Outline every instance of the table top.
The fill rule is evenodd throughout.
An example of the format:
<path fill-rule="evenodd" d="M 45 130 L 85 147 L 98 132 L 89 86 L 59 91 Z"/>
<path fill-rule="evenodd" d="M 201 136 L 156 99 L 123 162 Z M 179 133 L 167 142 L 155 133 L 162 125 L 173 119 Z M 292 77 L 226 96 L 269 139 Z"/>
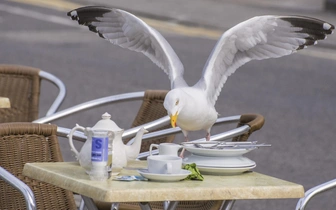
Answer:
<path fill-rule="evenodd" d="M 4 97 L 0 97 L 0 108 L 10 108 L 10 102 L 9 98 Z"/>
<path fill-rule="evenodd" d="M 254 172 L 250 172 L 238 175 L 228 176 L 218 176 L 204 175 L 204 181 L 186 180 L 175 182 L 134 181 L 118 181 L 110 179 L 105 181 L 92 181 L 79 164 L 74 162 L 59 162 L 55 163 L 26 163 L 23 170 L 24 175 L 38 180 L 43 181 L 97 200 L 112 202 L 120 202 L 161 201 L 168 200 L 172 201 L 193 200 L 225 200 L 248 199 L 267 199 L 290 198 L 299 198 L 304 196 L 304 191 L 303 186 L 269 176 Z M 129 161 L 128 167 L 146 167 L 146 161 Z M 120 175 L 138 175 L 137 170 L 127 170 L 123 169 Z"/>

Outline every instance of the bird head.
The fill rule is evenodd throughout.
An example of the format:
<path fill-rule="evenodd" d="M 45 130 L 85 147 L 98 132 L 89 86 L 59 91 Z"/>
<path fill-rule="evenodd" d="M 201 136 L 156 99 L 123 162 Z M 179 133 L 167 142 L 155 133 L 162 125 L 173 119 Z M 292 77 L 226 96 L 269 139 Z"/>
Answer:
<path fill-rule="evenodd" d="M 170 116 L 171 122 L 172 127 L 176 127 L 176 123 L 181 110 L 182 110 L 184 103 L 183 98 L 179 96 L 181 95 L 179 90 L 178 89 L 174 89 L 170 91 L 169 91 L 166 96 L 164 102 L 164 106 L 167 111 L 168 115 Z"/>

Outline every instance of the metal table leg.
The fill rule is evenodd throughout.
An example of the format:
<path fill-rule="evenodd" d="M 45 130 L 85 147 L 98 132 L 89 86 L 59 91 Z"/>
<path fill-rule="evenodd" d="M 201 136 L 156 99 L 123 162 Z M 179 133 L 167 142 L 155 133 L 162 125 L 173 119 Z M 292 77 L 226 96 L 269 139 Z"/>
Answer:
<path fill-rule="evenodd" d="M 84 201 L 85 205 L 87 208 L 87 209 L 94 210 L 98 210 L 98 209 L 93 200 L 94 199 L 89 198 L 89 197 L 81 195 Z"/>
<path fill-rule="evenodd" d="M 151 207 L 149 203 L 147 202 L 140 202 L 139 205 L 141 209 L 142 210 L 151 210 Z"/>
<path fill-rule="evenodd" d="M 164 201 L 163 205 L 164 209 L 165 210 L 175 210 L 178 204 L 178 201 Z M 139 204 L 141 209 L 144 210 L 151 210 L 151 207 L 149 203 L 147 202 L 140 202 Z"/>
<path fill-rule="evenodd" d="M 235 202 L 235 200 L 225 200 L 224 202 L 223 200 L 222 206 L 221 204 L 220 210 L 231 210 L 232 209 Z"/>
<path fill-rule="evenodd" d="M 111 208 L 110 210 L 118 210 L 119 208 L 119 203 L 112 203 Z"/>
<path fill-rule="evenodd" d="M 163 208 L 164 206 L 164 210 L 175 210 L 178 204 L 178 201 L 164 201 Z"/>

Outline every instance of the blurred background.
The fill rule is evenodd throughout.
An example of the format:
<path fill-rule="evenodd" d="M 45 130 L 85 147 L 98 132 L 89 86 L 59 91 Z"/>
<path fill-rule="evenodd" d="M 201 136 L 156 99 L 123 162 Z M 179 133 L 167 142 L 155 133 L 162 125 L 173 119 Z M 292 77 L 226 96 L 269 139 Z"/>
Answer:
<path fill-rule="evenodd" d="M 1 0 L 0 5 L 0 63 L 25 65 L 38 68 L 56 75 L 64 82 L 67 88 L 67 96 L 60 110 L 100 97 L 128 92 L 170 88 L 168 77 L 144 55 L 126 50 L 110 44 L 68 18 L 65 13 L 80 6 L 100 5 L 124 9 L 135 14 L 162 33 L 179 56 L 185 67 L 185 77 L 190 86 L 199 79 L 206 60 L 220 35 L 226 30 L 242 21 L 258 15 L 303 15 L 318 18 L 336 25 L 336 0 L 281 0 L 102 0 Z M 249 62 L 238 70 L 227 81 L 216 104 L 216 109 L 221 116 L 240 115 L 246 113 L 261 113 L 266 119 L 264 127 L 250 138 L 259 142 L 272 144 L 271 148 L 263 148 L 250 152 L 247 156 L 258 164 L 255 171 L 304 185 L 305 190 L 336 177 L 335 162 L 336 140 L 335 136 L 336 100 L 336 36 L 331 34 L 327 40 L 322 41 L 317 45 L 283 58 Z M 121 104 L 109 105 L 86 111 L 52 122 L 58 126 L 72 128 L 77 123 L 85 127 L 94 125 L 104 112 L 109 112 L 120 128 L 129 129 L 141 102 L 127 102 Z M 267 209 L 279 210 L 295 208 L 297 198 L 283 200 L 262 200 L 236 201 L 234 209 L 238 210 Z M 313 199 L 307 209 L 336 209 L 336 189 Z M 42 117 L 47 110 L 56 94 L 52 86 L 43 83 L 40 112 Z M 61 146 L 66 161 L 74 161 L 67 139 L 62 139 Z M 218 126 L 212 129 L 213 134 L 220 133 L 233 127 Z M 191 139 L 204 137 L 204 132 L 192 132 Z M 176 142 L 183 140 L 183 136 L 177 135 Z"/>

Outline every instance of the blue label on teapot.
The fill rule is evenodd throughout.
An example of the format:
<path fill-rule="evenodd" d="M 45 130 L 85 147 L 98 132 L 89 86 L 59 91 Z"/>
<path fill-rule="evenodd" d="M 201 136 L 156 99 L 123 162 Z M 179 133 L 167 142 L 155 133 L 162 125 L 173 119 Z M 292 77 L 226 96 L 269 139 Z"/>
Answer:
<path fill-rule="evenodd" d="M 91 161 L 100 162 L 107 162 L 108 158 L 108 137 L 92 137 L 92 148 L 91 157 Z"/>

